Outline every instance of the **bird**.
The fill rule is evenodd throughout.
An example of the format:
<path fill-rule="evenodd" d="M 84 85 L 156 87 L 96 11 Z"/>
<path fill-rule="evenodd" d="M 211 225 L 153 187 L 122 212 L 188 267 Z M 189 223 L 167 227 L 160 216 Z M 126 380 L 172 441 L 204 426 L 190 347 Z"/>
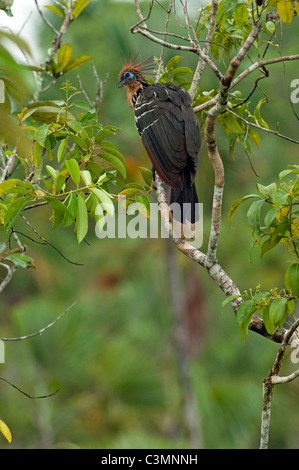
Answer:
<path fill-rule="evenodd" d="M 134 65 L 135 57 L 125 61 L 119 75 L 118 88 L 126 86 L 128 103 L 135 114 L 135 125 L 151 161 L 153 169 L 153 174 L 157 173 L 167 186 L 171 187 L 170 196 L 170 207 L 174 218 L 182 224 L 194 226 L 198 220 L 199 215 L 197 210 L 198 198 L 194 181 L 199 166 L 199 152 L 201 144 L 201 134 L 198 122 L 193 109 L 189 93 L 183 88 L 171 83 L 150 83 L 145 77 L 145 72 L 149 67 L 149 59 Z"/>

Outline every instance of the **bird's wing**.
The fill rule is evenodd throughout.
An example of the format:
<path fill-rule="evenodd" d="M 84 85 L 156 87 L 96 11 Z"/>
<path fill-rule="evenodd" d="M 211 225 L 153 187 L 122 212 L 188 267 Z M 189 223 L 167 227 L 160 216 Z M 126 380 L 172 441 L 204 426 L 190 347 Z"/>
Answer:
<path fill-rule="evenodd" d="M 144 89 L 136 103 L 135 108 L 135 121 L 137 129 L 143 141 L 145 147 L 151 159 L 154 168 L 165 182 L 170 186 L 179 190 L 183 190 L 183 184 L 180 176 L 180 172 L 189 165 L 190 171 L 190 178 L 196 172 L 198 164 L 198 153 L 200 145 L 200 133 L 195 115 L 191 106 L 189 95 L 180 88 L 173 85 L 161 84 L 155 84 Z"/>

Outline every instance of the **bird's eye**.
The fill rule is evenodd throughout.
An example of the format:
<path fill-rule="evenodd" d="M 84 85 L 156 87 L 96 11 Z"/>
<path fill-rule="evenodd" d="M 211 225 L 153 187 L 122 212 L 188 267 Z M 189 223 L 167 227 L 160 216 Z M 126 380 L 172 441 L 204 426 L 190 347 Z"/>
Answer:
<path fill-rule="evenodd" d="M 124 76 L 127 78 L 131 76 L 131 73 L 130 72 L 126 72 Z"/>

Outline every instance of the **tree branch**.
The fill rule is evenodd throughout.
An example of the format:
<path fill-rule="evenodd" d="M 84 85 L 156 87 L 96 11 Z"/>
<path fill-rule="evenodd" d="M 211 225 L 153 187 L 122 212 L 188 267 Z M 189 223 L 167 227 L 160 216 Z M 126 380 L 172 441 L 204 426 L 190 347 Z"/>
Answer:
<path fill-rule="evenodd" d="M 249 126 L 251 126 L 263 131 L 273 134 L 279 137 L 294 143 L 299 145 L 299 141 L 296 140 L 270 129 L 268 129 L 259 125 L 249 121 L 242 117 L 237 114 L 230 109 L 228 108 L 226 108 L 227 113 L 228 112 L 245 123 Z"/>
<path fill-rule="evenodd" d="M 77 304 L 77 301 L 75 301 L 63 312 L 53 321 L 38 331 L 24 336 L 18 337 L 6 337 L 0 338 L 1 341 L 19 341 L 41 335 L 47 330 L 53 326 L 67 313 Z"/>
<path fill-rule="evenodd" d="M 218 8 L 218 0 L 212 0 L 212 10 L 210 22 L 208 31 L 206 37 L 206 42 L 203 48 L 203 54 L 208 55 L 210 47 L 210 43 L 212 39 L 214 33 Z M 200 56 L 197 65 L 193 78 L 189 91 L 190 96 L 192 101 L 193 99 L 200 79 L 205 66 L 205 62 Z"/>

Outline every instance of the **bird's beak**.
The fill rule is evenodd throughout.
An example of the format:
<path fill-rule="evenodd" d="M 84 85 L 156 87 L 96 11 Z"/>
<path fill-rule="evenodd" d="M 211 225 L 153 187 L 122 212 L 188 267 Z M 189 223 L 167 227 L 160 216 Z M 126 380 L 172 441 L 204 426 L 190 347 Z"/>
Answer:
<path fill-rule="evenodd" d="M 120 88 L 125 84 L 125 80 L 124 79 L 120 79 L 118 83 L 118 88 Z"/>

